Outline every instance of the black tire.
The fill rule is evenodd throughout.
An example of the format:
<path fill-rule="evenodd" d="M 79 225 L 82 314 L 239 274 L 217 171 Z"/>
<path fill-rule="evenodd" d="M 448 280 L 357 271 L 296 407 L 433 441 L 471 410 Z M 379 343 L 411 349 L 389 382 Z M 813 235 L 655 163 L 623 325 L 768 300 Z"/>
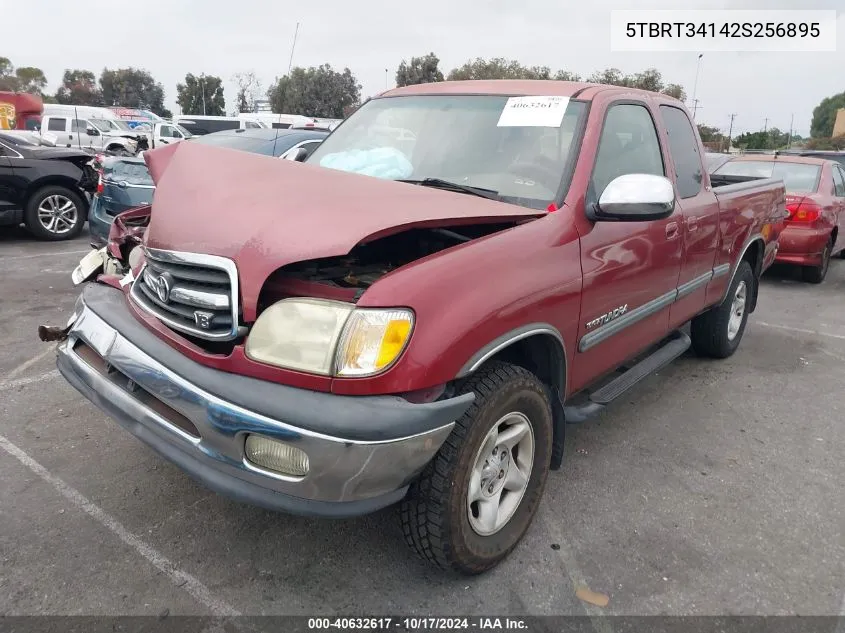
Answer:
<path fill-rule="evenodd" d="M 743 259 L 740 263 L 724 301 L 706 312 L 694 318 L 691 323 L 691 337 L 693 350 L 700 356 L 723 359 L 732 355 L 738 347 L 745 330 L 749 313 L 748 309 L 758 282 L 749 263 Z M 738 329 L 731 331 L 731 318 L 737 307 L 734 303 L 740 289 L 744 288 L 744 300 L 742 313 Z"/>
<path fill-rule="evenodd" d="M 55 185 L 50 185 L 37 190 L 30 198 L 25 206 L 24 222 L 27 229 L 35 236 L 40 239 L 50 241 L 57 241 L 73 239 L 82 232 L 87 216 L 87 205 L 81 194 L 66 187 Z M 51 230 L 41 222 L 39 215 L 39 209 L 43 204 L 50 206 L 49 198 L 70 201 L 76 209 L 72 226 L 68 229 L 63 222 L 57 222 L 55 230 Z"/>
<path fill-rule="evenodd" d="M 819 266 L 811 267 L 803 267 L 801 271 L 803 280 L 808 283 L 819 284 L 823 282 L 829 269 L 833 242 L 832 238 L 828 240 L 822 255 L 822 261 Z"/>
<path fill-rule="evenodd" d="M 551 405 L 546 387 L 532 373 L 520 367 L 500 362 L 492 362 L 467 380 L 460 391 L 476 393 L 475 402 L 459 420 L 438 453 L 411 487 L 399 510 L 401 526 L 407 543 L 421 557 L 441 568 L 469 575 L 479 574 L 493 567 L 506 557 L 521 540 L 536 514 L 547 480 L 552 451 L 553 426 Z M 512 514 L 495 533 L 483 536 L 471 525 L 469 515 L 475 502 L 469 503 L 468 494 L 471 475 L 489 431 L 508 414 L 525 417 L 533 434 L 533 457 L 526 487 Z M 500 473 L 487 481 L 501 489 L 507 479 Z M 521 459 L 518 445 L 513 464 Z M 480 490 L 486 490 L 486 484 L 482 483 Z"/>

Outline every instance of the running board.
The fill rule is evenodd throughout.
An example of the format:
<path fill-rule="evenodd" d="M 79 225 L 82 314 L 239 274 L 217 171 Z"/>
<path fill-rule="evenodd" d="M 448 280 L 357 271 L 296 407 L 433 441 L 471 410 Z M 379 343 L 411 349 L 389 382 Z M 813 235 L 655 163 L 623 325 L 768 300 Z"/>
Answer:
<path fill-rule="evenodd" d="M 564 407 L 565 420 L 567 424 L 576 424 L 601 414 L 608 404 L 626 392 L 646 377 L 667 365 L 686 352 L 692 344 L 688 334 L 678 331 L 659 348 L 651 354 L 628 369 L 616 378 L 596 391 L 591 393 L 586 403 Z"/>

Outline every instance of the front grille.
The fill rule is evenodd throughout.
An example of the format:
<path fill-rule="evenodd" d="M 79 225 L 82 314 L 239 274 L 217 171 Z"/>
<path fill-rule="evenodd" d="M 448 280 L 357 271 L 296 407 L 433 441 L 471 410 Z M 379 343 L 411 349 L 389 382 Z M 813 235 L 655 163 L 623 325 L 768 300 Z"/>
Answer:
<path fill-rule="evenodd" d="M 131 289 L 130 295 L 140 307 L 160 320 L 170 328 L 206 340 L 223 341 L 235 339 L 239 334 L 239 309 L 237 272 L 233 262 L 225 258 L 198 254 L 145 249 L 146 261 Z"/>

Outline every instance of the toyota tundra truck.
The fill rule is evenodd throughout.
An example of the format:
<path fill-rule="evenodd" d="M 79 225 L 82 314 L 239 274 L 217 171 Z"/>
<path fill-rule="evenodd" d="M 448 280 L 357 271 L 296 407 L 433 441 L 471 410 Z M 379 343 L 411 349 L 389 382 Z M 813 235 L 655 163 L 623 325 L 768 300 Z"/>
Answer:
<path fill-rule="evenodd" d="M 152 150 L 143 155 L 157 188 L 152 204 L 118 215 L 105 250 L 86 257 L 74 278 L 85 285 L 66 327 L 41 329 L 42 339 L 58 340 L 58 370 L 76 389 L 139 439 L 210 489 L 250 504 L 299 515 L 338 517 L 362 515 L 396 504 L 406 541 L 422 557 L 442 568 L 473 575 L 492 568 L 513 550 L 533 521 L 551 470 L 561 469 L 566 427 L 599 415 L 626 391 L 691 348 L 701 357 L 727 358 L 736 351 L 757 301 L 760 275 L 774 260 L 785 214 L 784 186 L 780 180 L 748 178 L 714 186 L 704 166 L 702 143 L 687 109 L 671 97 L 622 87 L 553 81 L 434 82 L 391 90 L 367 101 L 305 161 L 281 160 L 187 142 Z"/>

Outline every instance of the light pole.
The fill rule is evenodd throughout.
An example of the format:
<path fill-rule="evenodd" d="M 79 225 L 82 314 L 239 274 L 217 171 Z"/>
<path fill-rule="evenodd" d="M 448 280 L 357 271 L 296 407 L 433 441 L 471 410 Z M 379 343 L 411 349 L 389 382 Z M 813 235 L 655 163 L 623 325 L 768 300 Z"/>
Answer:
<path fill-rule="evenodd" d="M 696 103 L 697 87 L 698 80 L 701 63 L 701 60 L 704 54 L 699 54 L 697 64 L 695 77 L 692 98 L 693 105 Z M 695 120 L 695 111 L 693 117 Z"/>
<path fill-rule="evenodd" d="M 203 115 L 206 116 L 206 104 L 205 91 L 204 72 L 200 77 L 200 84 L 202 97 L 203 107 Z"/>

